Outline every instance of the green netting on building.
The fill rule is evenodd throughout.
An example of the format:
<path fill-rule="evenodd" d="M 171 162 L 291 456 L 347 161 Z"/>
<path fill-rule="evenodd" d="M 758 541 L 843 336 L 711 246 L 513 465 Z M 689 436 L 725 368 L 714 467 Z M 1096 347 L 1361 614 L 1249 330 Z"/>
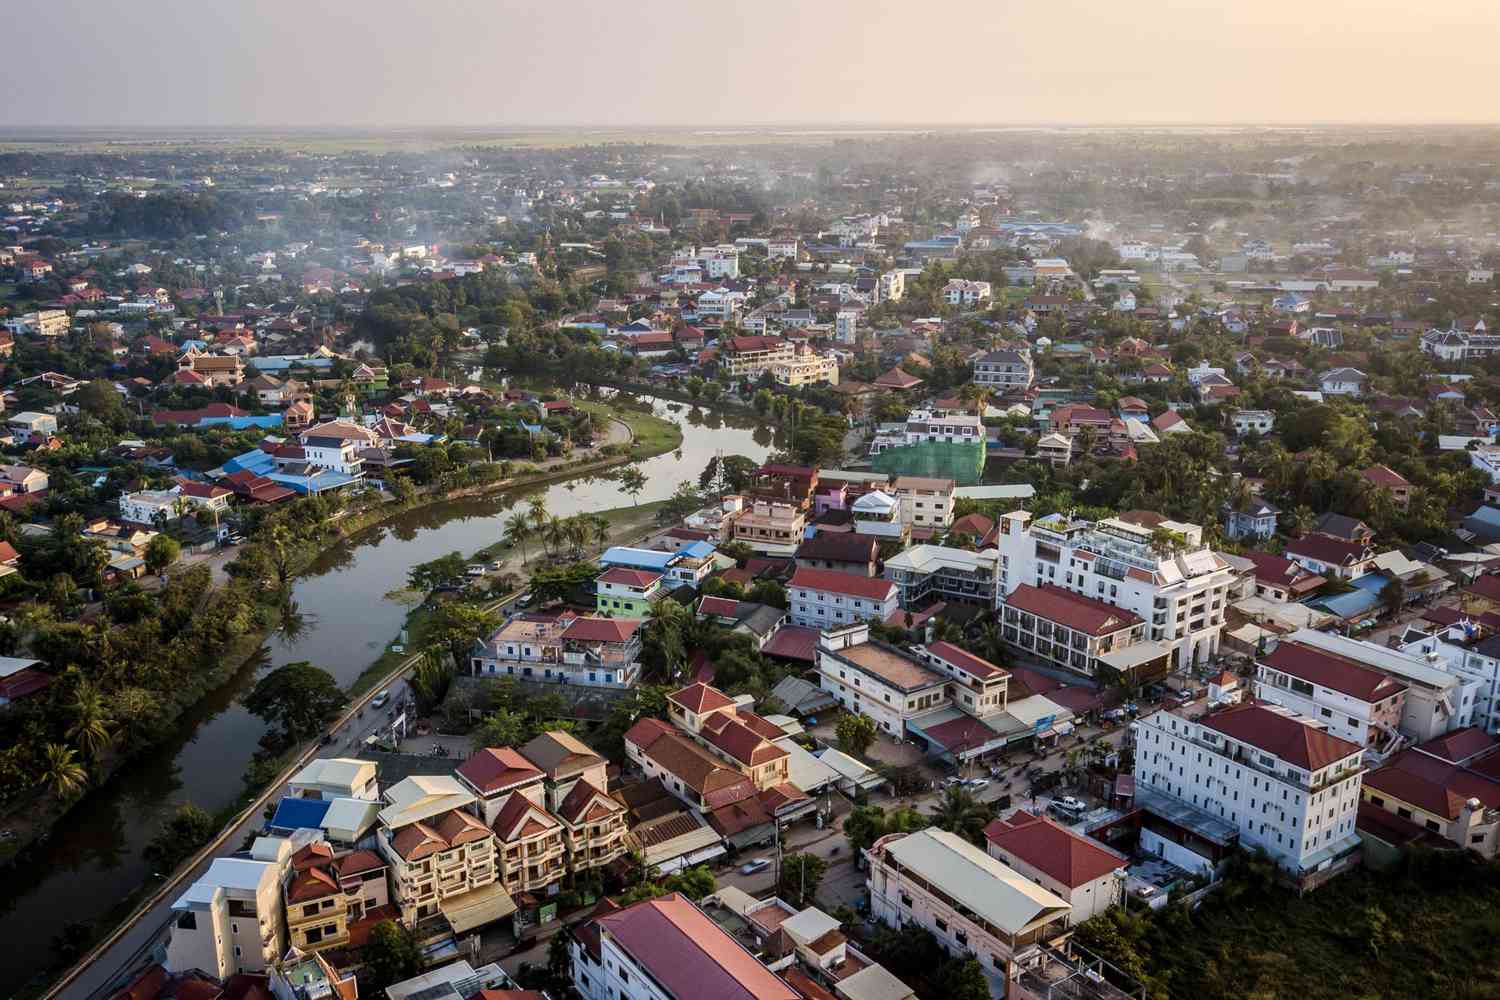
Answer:
<path fill-rule="evenodd" d="M 889 474 L 951 479 L 961 486 L 980 484 L 987 455 L 984 442 L 967 443 L 930 441 L 885 449 L 870 459 L 874 471 Z"/>

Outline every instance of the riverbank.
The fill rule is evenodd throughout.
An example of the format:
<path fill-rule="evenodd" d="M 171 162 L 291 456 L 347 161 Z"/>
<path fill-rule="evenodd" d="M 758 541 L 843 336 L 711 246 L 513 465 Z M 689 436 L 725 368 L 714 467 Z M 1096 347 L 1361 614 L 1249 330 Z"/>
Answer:
<path fill-rule="evenodd" d="M 246 711 L 241 700 L 264 670 L 303 660 L 328 670 L 343 689 L 360 699 L 378 692 L 385 669 L 402 661 L 385 655 L 413 608 L 387 596 L 405 583 L 411 567 L 449 552 L 474 552 L 494 546 L 503 533 L 505 519 L 538 493 L 555 517 L 603 513 L 620 525 L 610 541 L 639 537 L 652 527 L 658 501 L 668 500 L 682 479 L 691 479 L 720 450 L 764 460 L 772 437 L 757 422 L 727 418 L 701 421 L 664 401 L 654 404 L 656 419 L 678 427 L 650 450 L 663 449 L 682 435 L 681 446 L 638 463 L 648 482 L 637 506 L 600 461 L 631 461 L 626 453 L 597 457 L 502 482 L 467 488 L 455 499 L 425 494 L 419 503 L 405 507 L 384 504 L 339 518 L 339 542 L 332 534 L 302 552 L 292 596 L 302 627 L 276 630 L 255 659 L 178 723 L 170 739 L 140 756 L 103 787 L 92 791 L 33 853 L 27 865 L 9 868 L 8 894 L 0 894 L 0 936 L 14 946 L 0 953 L 0 982 L 46 987 L 43 970 L 75 959 L 94 933 L 112 927 L 133 908 L 127 903 L 162 886 L 161 876 L 145 863 L 142 852 L 166 817 L 182 802 L 193 801 L 221 819 L 243 803 L 251 785 L 244 780 L 266 724 Z M 134 961 L 134 947 L 147 941 L 144 922 L 106 950 L 106 957 L 81 975 L 70 994 L 85 995 L 108 986 L 115 973 Z M 628 409 L 638 428 L 653 400 L 644 397 Z M 252 784 L 263 789 L 276 774 L 268 762 Z M 526 551 L 534 565 L 541 543 L 530 542 Z"/>

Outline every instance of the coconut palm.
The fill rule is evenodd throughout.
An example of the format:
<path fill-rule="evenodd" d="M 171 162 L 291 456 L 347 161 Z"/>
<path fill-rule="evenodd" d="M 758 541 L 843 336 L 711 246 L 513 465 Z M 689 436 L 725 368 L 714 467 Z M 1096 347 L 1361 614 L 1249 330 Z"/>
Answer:
<path fill-rule="evenodd" d="M 967 789 L 955 785 L 947 788 L 932 817 L 933 825 L 977 843 L 982 839 L 984 827 L 994 818 L 994 810 L 992 806 L 979 802 Z"/>
<path fill-rule="evenodd" d="M 542 536 L 550 551 L 554 546 L 560 549 L 567 538 L 564 522 L 553 515 L 547 519 L 541 531 Z"/>
<path fill-rule="evenodd" d="M 523 556 L 523 566 L 528 560 L 525 548 L 525 540 L 531 536 L 532 530 L 526 515 L 518 512 L 510 516 L 506 521 L 504 527 L 504 537 L 507 543 L 519 547 Z"/>
<path fill-rule="evenodd" d="M 90 758 L 96 760 L 113 740 L 109 715 L 102 695 L 92 683 L 85 681 L 78 686 L 72 707 L 73 721 L 67 735 L 75 740 Z"/>
<path fill-rule="evenodd" d="M 37 782 L 60 798 L 70 798 L 81 792 L 87 783 L 87 770 L 78 760 L 75 749 L 61 744 L 49 743 L 44 748 L 42 765 Z"/>
<path fill-rule="evenodd" d="M 590 521 L 593 539 L 599 546 L 602 552 L 609 542 L 610 525 L 607 519 L 598 515 L 590 515 Z"/>
<path fill-rule="evenodd" d="M 566 534 L 570 543 L 572 553 L 574 560 L 580 558 L 584 547 L 591 536 L 591 527 L 585 515 L 576 515 L 567 519 L 565 526 Z"/>

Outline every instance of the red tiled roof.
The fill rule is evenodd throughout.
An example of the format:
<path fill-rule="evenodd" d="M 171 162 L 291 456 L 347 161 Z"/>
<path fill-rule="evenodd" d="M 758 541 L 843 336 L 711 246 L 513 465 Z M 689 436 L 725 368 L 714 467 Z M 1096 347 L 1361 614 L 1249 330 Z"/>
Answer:
<path fill-rule="evenodd" d="M 1270 653 L 1259 658 L 1265 665 L 1316 685 L 1332 689 L 1347 696 L 1371 703 L 1382 701 L 1405 690 L 1406 686 L 1359 662 L 1297 642 L 1283 641 Z"/>
<path fill-rule="evenodd" d="M 729 617 L 734 617 L 739 604 L 735 599 L 713 596 L 705 596 L 700 602 L 698 609 L 698 614 L 706 616 Z"/>
<path fill-rule="evenodd" d="M 1199 720 L 1201 724 L 1237 741 L 1256 747 L 1297 767 L 1315 771 L 1361 752 L 1358 745 L 1254 703 L 1245 703 L 1220 710 Z"/>
<path fill-rule="evenodd" d="M 1292 560 L 1272 554 L 1258 551 L 1243 552 L 1243 557 L 1251 561 L 1254 567 L 1253 571 L 1257 580 L 1267 584 L 1289 587 L 1298 592 L 1315 589 L 1324 582 L 1322 577 L 1308 572 Z"/>
<path fill-rule="evenodd" d="M 679 997 L 712 997 L 716 1000 L 801 1000 L 797 993 L 681 894 L 672 893 L 657 899 L 644 901 L 595 919 L 611 937 L 671 995 Z"/>
<path fill-rule="evenodd" d="M 643 623 L 641 619 L 614 618 L 610 619 L 590 616 L 577 618 L 562 634 L 560 638 L 589 642 L 626 642 L 639 630 Z"/>
<path fill-rule="evenodd" d="M 1500 601 L 1500 575 L 1494 574 L 1486 574 L 1476 578 L 1462 590 L 1493 601 Z"/>
<path fill-rule="evenodd" d="M 1071 889 L 1076 889 L 1125 866 L 1127 862 L 1123 856 L 1044 817 L 1019 809 L 1007 819 L 997 819 L 985 828 L 984 835 L 1003 860 L 1016 859 L 1038 870 Z"/>
<path fill-rule="evenodd" d="M 679 705 L 688 711 L 698 714 L 734 706 L 734 701 L 716 689 L 700 682 L 681 689 L 669 695 L 669 700 Z"/>
<path fill-rule="evenodd" d="M 1346 541 L 1316 534 L 1308 534 L 1287 543 L 1284 550 L 1291 555 L 1301 555 L 1322 564 L 1341 565 L 1357 562 L 1367 557 L 1369 553 L 1369 547 L 1363 543 Z"/>
<path fill-rule="evenodd" d="M 886 601 L 895 590 L 895 585 L 887 580 L 834 571 L 798 567 L 786 585 L 788 589 L 799 588 L 865 598 L 877 601 Z"/>
<path fill-rule="evenodd" d="M 596 578 L 595 582 L 626 585 L 645 589 L 662 578 L 660 573 L 616 567 L 612 567 Z"/>
<path fill-rule="evenodd" d="M 471 755 L 456 769 L 458 774 L 482 794 L 491 794 L 526 781 L 542 777 L 542 772 L 511 747 L 486 748 Z"/>
<path fill-rule="evenodd" d="M 345 877 L 375 870 L 386 866 L 385 860 L 371 850 L 361 850 L 353 851 L 337 860 L 334 865 L 338 877 Z"/>
<path fill-rule="evenodd" d="M 1073 593 L 1053 584 L 1045 584 L 1039 587 L 1021 583 L 1011 594 L 1004 598 L 1005 605 L 1092 635 L 1102 635 L 1141 623 L 1141 619 L 1132 613 L 1098 600 Z"/>
<path fill-rule="evenodd" d="M 1397 489 L 1411 487 L 1409 481 L 1384 464 L 1378 464 L 1361 471 L 1361 476 L 1376 486 Z"/>
<path fill-rule="evenodd" d="M 800 626 L 782 625 L 760 651 L 764 655 L 812 663 L 815 659 L 815 650 L 819 634 L 818 630 Z"/>
<path fill-rule="evenodd" d="M 1466 761 L 1487 750 L 1500 745 L 1500 741 L 1480 728 L 1471 726 L 1448 733 L 1418 745 L 1417 749 L 1449 762 L 1458 763 Z"/>
<path fill-rule="evenodd" d="M 875 379 L 874 384 L 881 387 L 901 389 L 911 388 L 921 384 L 924 380 L 910 374 L 899 368 L 893 368 Z"/>
<path fill-rule="evenodd" d="M 1448 762 L 1414 748 L 1402 751 L 1378 768 L 1365 774 L 1362 783 L 1364 789 L 1392 797 L 1447 819 L 1457 818 L 1468 799 L 1477 798 L 1488 809 L 1500 808 L 1500 781 L 1460 765 Z"/>
<path fill-rule="evenodd" d="M 951 664 L 981 679 L 987 679 L 994 676 L 1006 676 L 1007 671 L 949 642 L 940 640 L 926 645 L 928 653 Z"/>

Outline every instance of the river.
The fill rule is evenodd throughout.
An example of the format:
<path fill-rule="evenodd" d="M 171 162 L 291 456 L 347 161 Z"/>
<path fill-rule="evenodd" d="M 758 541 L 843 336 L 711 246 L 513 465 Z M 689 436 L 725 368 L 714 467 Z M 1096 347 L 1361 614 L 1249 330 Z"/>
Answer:
<path fill-rule="evenodd" d="M 242 789 L 242 776 L 266 727 L 238 701 L 265 669 L 305 659 L 331 672 L 342 686 L 356 679 L 398 634 L 409 608 L 383 596 L 403 583 L 410 567 L 451 551 L 472 552 L 500 539 L 502 518 L 518 501 L 543 491 L 549 512 L 557 517 L 630 505 L 633 501 L 611 480 L 585 477 L 476 500 L 448 503 L 412 511 L 329 549 L 295 584 L 293 596 L 304 617 L 304 627 L 294 640 L 280 633 L 263 647 L 260 656 L 181 719 L 172 738 L 123 769 L 64 816 L 50 836 L 5 873 L 0 908 L 0 997 L 42 972 L 54 961 L 53 942 L 69 924 L 104 920 L 136 888 L 159 879 L 141 855 L 164 819 L 181 802 L 191 801 L 214 813 L 232 801 Z M 640 463 L 648 481 L 639 502 L 667 499 L 684 479 L 694 480 L 717 451 L 763 460 L 772 448 L 771 432 L 750 420 L 703 413 L 679 404 L 652 399 L 655 412 L 682 425 L 685 437 L 680 449 Z"/>

